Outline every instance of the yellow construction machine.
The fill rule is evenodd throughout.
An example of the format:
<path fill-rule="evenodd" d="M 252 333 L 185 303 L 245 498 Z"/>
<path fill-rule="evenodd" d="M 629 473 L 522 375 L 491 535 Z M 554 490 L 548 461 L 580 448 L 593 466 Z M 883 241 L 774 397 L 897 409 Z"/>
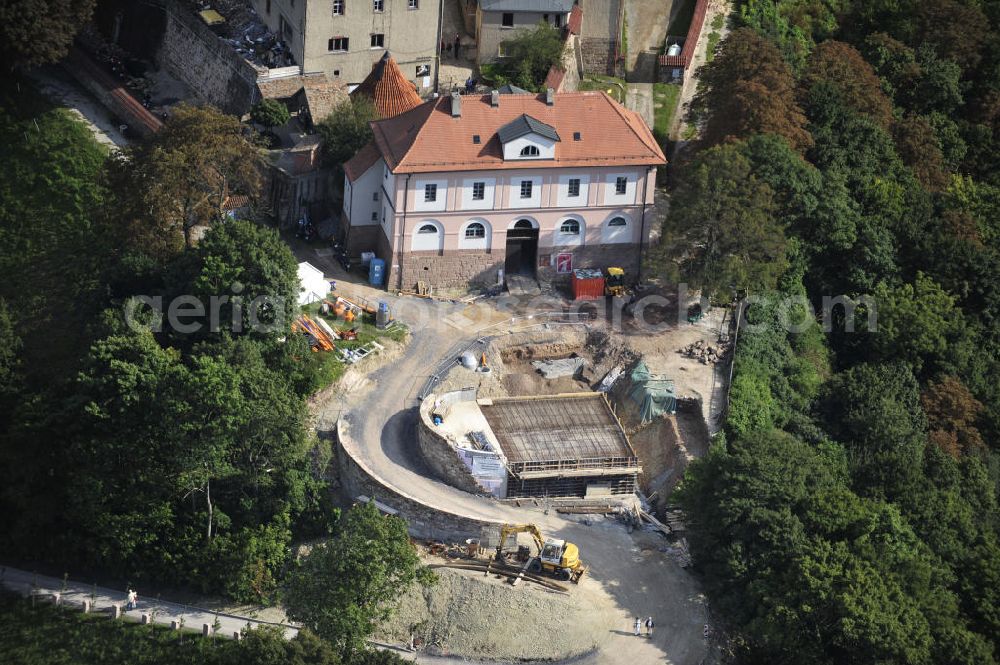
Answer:
<path fill-rule="evenodd" d="M 622 297 L 626 295 L 625 276 L 625 271 L 619 267 L 608 267 L 605 282 L 605 294 L 609 296 Z"/>
<path fill-rule="evenodd" d="M 501 529 L 499 542 L 496 553 L 496 561 L 505 562 L 507 555 L 503 548 L 509 537 L 522 533 L 530 534 L 538 550 L 537 556 L 531 557 L 527 547 L 519 547 L 516 555 L 519 560 L 524 561 L 526 570 L 533 573 L 545 573 L 560 579 L 578 583 L 585 573 L 586 568 L 580 559 L 578 546 L 561 539 L 545 539 L 537 526 L 533 524 L 504 524 Z"/>

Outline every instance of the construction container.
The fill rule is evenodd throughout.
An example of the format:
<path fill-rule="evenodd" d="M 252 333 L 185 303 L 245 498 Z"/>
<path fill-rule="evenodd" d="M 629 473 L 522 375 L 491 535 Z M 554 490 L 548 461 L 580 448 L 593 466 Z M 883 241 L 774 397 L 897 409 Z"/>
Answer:
<path fill-rule="evenodd" d="M 577 300 L 596 300 L 604 297 L 605 289 L 605 280 L 600 270 L 586 269 L 578 269 L 573 271 L 571 278 L 571 282 L 573 298 Z"/>
<path fill-rule="evenodd" d="M 373 286 L 383 286 L 385 279 L 385 260 L 377 258 L 371 260 L 369 268 L 369 283 Z"/>

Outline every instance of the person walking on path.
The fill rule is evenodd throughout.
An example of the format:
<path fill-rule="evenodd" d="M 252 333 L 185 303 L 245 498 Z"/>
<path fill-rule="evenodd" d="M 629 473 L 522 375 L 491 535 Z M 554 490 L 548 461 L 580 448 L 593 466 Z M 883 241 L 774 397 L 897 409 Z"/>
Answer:
<path fill-rule="evenodd" d="M 649 638 L 651 638 L 653 633 L 654 623 L 653 619 L 650 615 L 645 621 L 646 635 Z"/>
<path fill-rule="evenodd" d="M 137 595 L 135 591 L 130 588 L 127 594 L 127 610 L 131 610 L 136 609 L 137 605 Z"/>
<path fill-rule="evenodd" d="M 641 634 L 642 621 L 639 617 L 635 617 L 634 622 L 634 636 L 640 636 Z"/>

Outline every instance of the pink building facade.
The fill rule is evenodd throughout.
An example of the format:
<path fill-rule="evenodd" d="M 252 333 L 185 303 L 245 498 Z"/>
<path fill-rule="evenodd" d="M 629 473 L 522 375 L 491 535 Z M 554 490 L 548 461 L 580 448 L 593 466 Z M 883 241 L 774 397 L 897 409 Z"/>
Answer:
<path fill-rule="evenodd" d="M 439 287 L 490 286 L 516 274 L 545 281 L 568 279 L 573 269 L 619 266 L 636 279 L 649 232 L 657 166 L 666 162 L 644 123 L 601 93 L 573 93 L 566 95 L 506 95 L 432 101 L 400 117 L 433 126 L 428 147 L 422 151 L 422 127 L 395 144 L 392 126 L 380 135 L 378 126 L 398 119 L 376 122 L 376 139 L 345 166 L 344 232 L 350 253 L 373 251 L 387 262 L 389 289 L 411 290 L 420 282 Z M 449 150 L 448 141 L 466 144 Z M 632 140 L 615 140 L 616 133 Z M 493 112 L 507 104 L 506 113 Z M 408 159 L 416 149 L 418 159 Z"/>

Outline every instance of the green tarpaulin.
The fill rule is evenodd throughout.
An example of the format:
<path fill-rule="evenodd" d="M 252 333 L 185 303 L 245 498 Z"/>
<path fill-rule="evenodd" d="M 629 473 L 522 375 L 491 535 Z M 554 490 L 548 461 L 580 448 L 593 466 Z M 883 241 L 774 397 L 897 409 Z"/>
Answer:
<path fill-rule="evenodd" d="M 628 398 L 637 405 L 642 423 L 648 423 L 665 414 L 674 414 L 676 410 L 676 399 L 673 381 L 660 375 L 654 375 L 650 373 L 645 363 L 639 362 L 633 369 L 629 376 L 631 383 L 628 393 Z"/>

